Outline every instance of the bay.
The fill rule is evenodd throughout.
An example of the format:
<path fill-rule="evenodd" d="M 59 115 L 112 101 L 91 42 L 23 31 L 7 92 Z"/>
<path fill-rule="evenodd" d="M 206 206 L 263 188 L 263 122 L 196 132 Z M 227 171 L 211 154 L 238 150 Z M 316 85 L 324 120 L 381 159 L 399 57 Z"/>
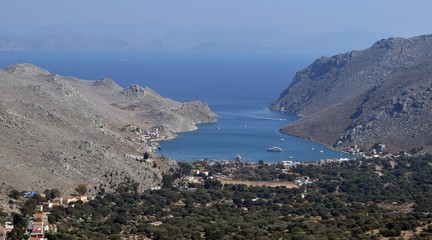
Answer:
<path fill-rule="evenodd" d="M 13 51 L 11 52 L 2 52 L 0 58 L 0 66 L 4 67 L 15 63 L 31 63 L 57 74 L 91 80 L 110 77 L 124 88 L 132 84 L 146 85 L 168 98 L 180 101 L 199 99 L 205 101 L 218 116 L 218 122 L 214 124 L 200 124 L 198 130 L 179 134 L 175 140 L 162 142 L 159 154 L 181 161 L 190 161 L 198 159 L 234 159 L 235 155 L 240 154 L 245 162 L 254 162 L 261 160 L 272 162 L 285 160 L 308 161 L 315 161 L 326 158 L 349 157 L 349 155 L 335 151 L 317 143 L 279 133 L 280 128 L 296 120 L 297 116 L 267 110 L 270 104 L 289 84 L 295 73 L 310 64 L 316 56 L 310 55 L 292 55 L 273 53 L 210 53 L 177 51 L 172 52 L 134 51 L 41 51 Z M 269 152 L 265 149 L 275 146 L 282 147 L 283 152 Z"/>
<path fill-rule="evenodd" d="M 256 162 L 260 160 L 267 162 L 274 162 L 287 160 L 298 161 L 317 161 L 321 159 L 351 157 L 347 154 L 337 152 L 323 145 L 310 141 L 280 133 L 278 129 L 299 118 L 296 116 L 271 111 L 264 105 L 257 104 L 250 105 L 245 103 L 236 105 L 239 108 L 230 107 L 231 111 L 221 107 L 224 111 L 215 111 L 218 115 L 218 122 L 214 124 L 208 124 L 200 125 L 197 131 L 185 133 L 181 133 L 176 139 L 171 141 L 161 142 L 162 149 L 158 153 L 184 161 L 192 161 L 200 159 L 215 159 L 234 160 L 236 155 L 241 155 L 243 162 Z M 282 152 L 273 152 L 267 151 L 267 148 L 274 146 L 282 148 Z"/>

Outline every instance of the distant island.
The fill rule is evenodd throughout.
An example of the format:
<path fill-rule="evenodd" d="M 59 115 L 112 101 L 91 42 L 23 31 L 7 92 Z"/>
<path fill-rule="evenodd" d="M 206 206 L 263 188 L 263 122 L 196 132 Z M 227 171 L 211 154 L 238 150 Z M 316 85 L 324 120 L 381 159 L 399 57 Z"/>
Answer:
<path fill-rule="evenodd" d="M 156 51 L 169 51 L 212 52 L 217 53 L 226 52 L 242 52 L 246 53 L 255 52 L 280 53 L 278 52 L 307 54 L 320 52 L 329 53 L 335 53 L 352 49 L 363 48 L 383 36 L 382 34 L 359 30 L 347 30 L 317 34 L 288 34 L 284 30 L 271 28 L 250 26 L 231 29 L 217 29 L 211 28 L 199 30 L 189 29 L 172 29 L 167 31 L 161 30 L 165 33 L 154 35 L 141 33 L 129 35 L 119 34 L 115 36 L 110 35 L 100 36 L 81 34 L 63 29 L 58 29 L 53 32 L 37 32 L 37 34 L 23 34 L 17 35 L 12 33 L 8 34 L 4 32 L 0 35 L 0 51 L 65 51 L 89 51 L 99 50 L 141 51 L 145 50 Z M 185 36 L 188 40 L 184 41 Z"/>
<path fill-rule="evenodd" d="M 432 151 L 432 126 L 430 122 L 432 115 L 432 35 L 425 35 L 407 39 L 399 38 L 392 38 L 379 41 L 369 48 L 361 51 L 354 51 L 318 59 L 307 68 L 298 72 L 290 85 L 271 106 L 271 109 L 301 115 L 301 119 L 280 130 L 284 133 L 299 136 L 332 146 L 339 150 L 355 152 L 367 151 L 379 145 L 385 151 L 392 153 L 397 153 L 401 151 L 415 153 L 424 153 Z"/>
<path fill-rule="evenodd" d="M 2 143 L 0 150 L 1 171 L 0 204 L 0 235 L 12 239 L 22 239 L 28 237 L 54 239 L 323 239 L 426 239 L 432 236 L 432 219 L 430 201 L 432 194 L 432 158 L 430 154 L 413 156 L 409 154 L 359 156 L 352 159 L 330 159 L 317 162 L 301 162 L 285 161 L 269 164 L 262 160 L 257 163 L 243 163 L 240 157 L 235 160 L 200 160 L 192 163 L 172 161 L 154 154 L 158 140 L 174 138 L 177 132 L 195 130 L 195 124 L 216 122 L 216 116 L 205 103 L 195 100 L 181 103 L 162 97 L 149 88 L 136 85 L 122 88 L 109 78 L 91 81 L 57 75 L 30 64 L 16 64 L 0 70 L 0 136 Z M 377 110 L 372 103 L 381 104 L 383 113 L 390 109 L 395 118 L 413 122 L 417 126 L 424 126 L 420 120 L 429 105 L 426 93 L 418 90 L 430 86 L 427 61 L 414 66 L 397 68 L 381 78 L 372 88 L 361 81 L 356 82 L 348 67 L 359 52 L 320 59 L 305 70 L 298 73 L 294 82 L 274 104 L 272 109 L 300 114 L 304 118 L 283 130 L 289 134 L 292 126 L 315 119 L 317 125 L 310 127 L 318 137 L 329 137 L 332 130 L 340 128 L 338 119 L 348 119 L 353 124 Z M 384 139 L 353 136 L 355 140 L 364 139 L 374 143 L 372 148 L 383 152 L 398 149 Z M 395 42 L 409 41 L 402 39 L 392 39 L 379 42 L 372 47 L 388 51 Z M 350 76 L 350 85 L 336 77 L 333 85 L 328 83 L 331 71 L 333 76 Z M 390 94 L 397 93 L 402 88 L 406 89 L 395 99 L 405 104 L 387 101 Z M 378 72 L 370 73 L 365 71 L 373 67 L 367 65 L 358 75 L 369 75 L 372 82 Z M 323 86 L 353 91 L 339 95 L 331 89 L 322 92 Z M 395 122 L 383 117 L 389 127 L 399 124 L 401 133 L 407 123 Z M 350 146 L 351 142 L 338 137 L 336 147 Z M 313 86 L 303 96 L 297 88 L 307 89 L 302 80 Z M 382 135 L 394 134 L 397 143 L 399 134 L 378 129 Z M 357 105 L 344 105 L 359 99 L 363 100 Z M 423 100 L 420 105 L 407 103 L 419 99 Z M 337 61 L 352 54 L 351 61 Z M 356 93 L 362 86 L 366 92 Z M 334 100 L 338 95 L 341 105 Z M 384 56 L 376 64 L 383 63 Z M 335 112 L 344 108 L 346 112 Z"/>

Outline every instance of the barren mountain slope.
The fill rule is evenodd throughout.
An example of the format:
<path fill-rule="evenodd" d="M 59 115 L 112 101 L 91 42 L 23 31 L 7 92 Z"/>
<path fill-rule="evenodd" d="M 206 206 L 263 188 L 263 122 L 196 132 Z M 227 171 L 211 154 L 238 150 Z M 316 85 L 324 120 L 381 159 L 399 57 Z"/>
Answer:
<path fill-rule="evenodd" d="M 173 136 L 174 132 L 194 130 L 195 124 L 215 121 L 215 116 L 206 105 L 197 101 L 182 103 L 163 98 L 148 88 L 142 88 L 136 85 L 123 89 L 109 79 L 94 81 L 87 81 L 59 76 L 29 64 L 19 64 L 0 70 L 0 153 L 0 181 L 6 185 L 23 190 L 28 189 L 43 190 L 47 188 L 55 188 L 66 189 L 78 183 L 86 183 L 92 186 L 113 187 L 127 176 L 140 183 L 143 189 L 160 183 L 162 171 L 175 166 L 175 162 L 157 158 L 153 158 L 146 164 L 124 155 L 141 155 L 147 150 L 142 143 L 128 141 L 138 136 L 134 133 L 121 131 L 125 126 L 134 125 L 142 129 L 148 129 L 157 126 L 165 130 L 169 137 Z"/>
<path fill-rule="evenodd" d="M 431 92 L 432 82 L 432 36 L 428 35 L 407 39 L 402 38 L 383 40 L 376 43 L 369 49 L 337 55 L 329 58 L 321 58 L 304 70 L 298 72 L 289 88 L 283 92 L 278 100 L 273 103 L 271 109 L 300 114 L 303 118 L 281 130 L 286 133 L 304 137 L 344 150 L 354 145 L 364 149 L 368 149 L 377 143 L 382 143 L 388 146 L 390 152 L 408 151 L 414 148 L 427 147 L 432 141 L 432 127 L 430 123 L 432 106 Z"/>

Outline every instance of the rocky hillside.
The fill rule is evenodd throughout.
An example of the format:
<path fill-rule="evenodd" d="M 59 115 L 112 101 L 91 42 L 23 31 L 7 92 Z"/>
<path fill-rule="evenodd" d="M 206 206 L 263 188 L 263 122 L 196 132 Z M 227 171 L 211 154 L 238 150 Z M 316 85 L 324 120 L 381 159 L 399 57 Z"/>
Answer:
<path fill-rule="evenodd" d="M 21 190 L 43 190 L 47 188 L 57 188 L 65 190 L 83 182 L 90 186 L 115 187 L 117 183 L 126 178 L 132 179 L 140 183 L 142 188 L 158 185 L 161 179 L 161 173 L 174 166 L 175 162 L 153 156 L 146 162 L 137 161 L 133 156 L 142 156 L 145 151 L 150 151 L 145 142 L 145 134 L 153 133 L 152 138 L 172 138 L 176 132 L 194 130 L 196 124 L 214 122 L 216 117 L 204 103 L 197 101 L 181 103 L 162 97 L 147 87 L 133 85 L 125 89 L 119 86 L 111 79 L 103 79 L 96 81 L 90 81 L 56 75 L 35 66 L 27 64 L 18 64 L 0 70 L 0 155 L 0 183 Z"/>
<path fill-rule="evenodd" d="M 364 149 L 368 149 L 377 143 L 384 143 L 391 152 L 405 151 L 426 147 L 432 142 L 432 125 L 430 121 L 432 114 L 432 34 L 408 39 L 394 38 L 379 41 L 369 48 L 361 51 L 354 51 L 330 57 L 324 57 L 317 60 L 307 68 L 297 73 L 291 84 L 272 105 L 270 109 L 297 114 L 304 116 L 300 120 L 282 129 L 283 132 L 307 138 L 342 149 L 346 149 L 354 145 Z"/>

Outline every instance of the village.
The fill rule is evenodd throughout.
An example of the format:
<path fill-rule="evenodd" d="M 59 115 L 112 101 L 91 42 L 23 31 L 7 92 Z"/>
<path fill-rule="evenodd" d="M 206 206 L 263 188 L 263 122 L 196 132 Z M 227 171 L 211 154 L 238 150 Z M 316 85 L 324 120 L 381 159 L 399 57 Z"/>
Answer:
<path fill-rule="evenodd" d="M 78 202 L 82 203 L 86 203 L 89 201 L 88 196 L 84 195 L 71 194 L 66 197 L 56 197 L 50 200 L 44 201 L 34 207 L 34 213 L 27 219 L 25 219 L 27 225 L 26 230 L 25 236 L 27 236 L 29 240 L 46 240 L 48 239 L 44 236 L 48 233 L 57 233 L 57 225 L 49 223 L 48 219 L 51 211 L 54 207 L 61 207 L 65 208 L 72 207 Z M 0 240 L 4 240 L 8 239 L 7 235 L 13 231 L 14 227 L 12 222 L 9 221 L 5 223 L 4 227 L 0 227 Z M 33 198 L 34 199 L 36 195 L 42 199 L 48 197 L 43 193 L 39 193 L 35 191 L 23 191 L 20 198 L 23 202 L 29 199 Z"/>
<path fill-rule="evenodd" d="M 261 161 L 257 163 L 244 163 L 237 159 L 238 160 L 199 160 L 191 164 L 192 167 L 188 173 L 177 181 L 174 185 L 179 187 L 182 189 L 187 189 L 191 191 L 195 191 L 199 185 L 203 185 L 206 179 L 217 180 L 224 184 L 240 184 L 261 186 L 262 185 L 275 187 L 276 186 L 284 186 L 290 188 L 297 188 L 305 184 L 310 184 L 315 181 L 307 176 L 300 176 L 291 172 L 291 169 L 303 164 L 311 164 L 307 163 L 289 161 L 285 161 L 267 164 Z M 252 177 L 257 172 L 264 172 L 270 169 L 278 174 L 265 177 Z M 279 176 L 285 176 L 292 176 L 289 180 L 285 179 L 280 179 Z"/>
<path fill-rule="evenodd" d="M 160 146 L 157 141 L 169 138 L 163 133 L 165 132 L 163 126 L 157 126 L 146 130 L 142 130 L 142 129 L 134 125 L 127 125 L 122 128 L 122 131 L 132 133 L 132 135 L 127 137 L 128 140 L 145 149 L 147 150 L 145 151 L 153 152 L 160 148 Z"/>
<path fill-rule="evenodd" d="M 385 145 L 379 144 L 367 153 L 363 153 L 355 146 L 351 149 L 351 153 L 357 158 L 344 158 L 322 159 L 317 162 L 302 162 L 289 160 L 271 163 L 266 163 L 262 160 L 255 163 L 250 163 L 242 162 L 240 155 L 236 155 L 235 160 L 214 160 L 200 159 L 192 163 L 179 162 L 180 171 L 184 171 L 181 177 L 171 182 L 171 186 L 177 187 L 181 190 L 195 192 L 201 187 L 205 185 L 207 180 L 216 180 L 223 184 L 241 184 L 251 186 L 259 186 L 297 188 L 311 184 L 318 180 L 301 174 L 293 170 L 301 166 L 324 166 L 328 164 L 341 164 L 347 161 L 360 159 L 365 160 L 377 158 L 385 158 L 390 159 L 396 156 L 385 153 Z M 20 198 L 21 204 L 25 204 L 25 200 L 32 199 L 45 199 L 35 206 L 32 214 L 26 220 L 26 231 L 25 235 L 31 240 L 46 240 L 46 234 L 53 234 L 57 232 L 57 225 L 49 222 L 49 217 L 51 210 L 55 207 L 67 208 L 72 207 L 77 203 L 88 203 L 89 197 L 82 192 L 82 194 L 70 194 L 51 198 L 44 193 L 39 193 L 35 191 L 22 191 Z M 160 137 L 158 128 L 142 132 L 142 131 L 129 125 L 127 131 L 135 133 L 140 137 L 132 140 L 141 144 L 145 144 L 149 152 L 154 152 L 158 147 L 157 142 L 151 141 Z M 11 221 L 7 221 L 0 229 L 0 240 L 6 240 L 9 233 L 13 232 L 14 226 Z M 142 156 L 138 156 L 126 154 L 124 156 L 143 162 L 152 163 L 147 152 Z M 307 188 L 305 188 L 300 197 L 305 198 L 307 194 Z M 157 190 L 162 188 L 162 184 L 154 187 L 148 190 Z"/>
<path fill-rule="evenodd" d="M 272 186 L 270 187 L 282 186 L 290 188 L 297 188 L 304 185 L 311 184 L 316 181 L 308 176 L 302 176 L 292 170 L 300 166 L 324 166 L 330 164 L 340 164 L 352 160 L 362 160 L 366 161 L 378 158 L 390 160 L 402 156 L 408 157 L 412 154 L 403 152 L 396 156 L 385 152 L 386 148 L 385 144 L 377 144 L 367 152 L 361 151 L 355 144 L 350 150 L 353 158 L 338 158 L 324 159 L 314 162 L 304 162 L 289 160 L 271 163 L 265 163 L 262 159 L 256 163 L 248 163 L 242 162 L 240 155 L 236 155 L 235 160 L 216 160 L 200 159 L 190 164 L 192 167 L 187 175 L 183 176 L 175 185 L 191 191 L 196 191 L 198 185 L 203 185 L 206 179 L 215 179 L 219 181 L 223 184 L 243 184 L 253 186 Z M 258 176 L 257 173 L 265 173 L 272 172 L 267 176 Z"/>

